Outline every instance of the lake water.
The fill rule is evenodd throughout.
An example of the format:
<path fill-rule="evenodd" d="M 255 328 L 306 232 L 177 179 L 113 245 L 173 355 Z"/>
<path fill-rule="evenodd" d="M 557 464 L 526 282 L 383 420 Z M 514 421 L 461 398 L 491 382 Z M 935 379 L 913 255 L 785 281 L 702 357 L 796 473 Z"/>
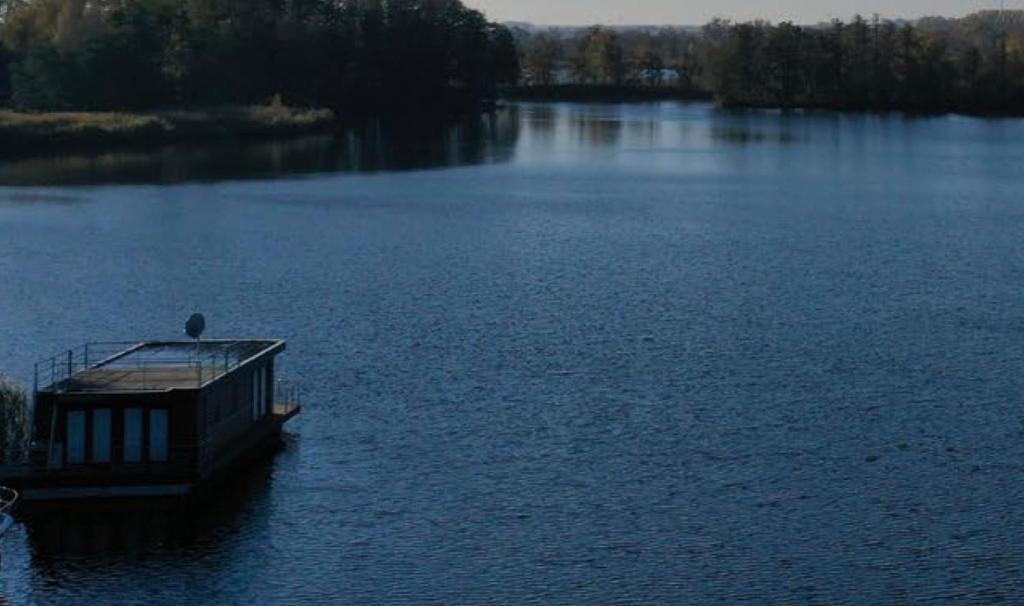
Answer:
<path fill-rule="evenodd" d="M 1 544 L 0 603 L 24 604 L 779 604 L 1021 603 L 1024 590 L 1024 121 L 716 111 L 706 105 L 517 105 L 479 121 L 411 136 L 381 127 L 332 138 L 0 161 L 0 357 L 0 368 L 27 382 L 34 360 L 88 340 L 176 337 L 190 312 L 204 311 L 210 336 L 271 336 L 289 339 L 281 370 L 305 386 L 305 413 L 290 424 L 285 449 L 197 512 L 82 512 L 45 516 L 11 530 Z"/>

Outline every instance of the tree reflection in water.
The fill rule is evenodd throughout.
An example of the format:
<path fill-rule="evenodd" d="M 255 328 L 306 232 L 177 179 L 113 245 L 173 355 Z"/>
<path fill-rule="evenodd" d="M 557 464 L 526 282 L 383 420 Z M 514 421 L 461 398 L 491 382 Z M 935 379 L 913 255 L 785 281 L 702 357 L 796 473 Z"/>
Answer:
<path fill-rule="evenodd" d="M 98 153 L 90 149 L 16 157 L 0 157 L 0 184 L 14 186 L 51 185 L 84 185 L 110 183 L 151 183 L 155 184 L 267 178 L 297 174 L 397 171 L 426 169 L 507 162 L 511 159 L 519 136 L 519 110 L 514 106 L 459 121 L 424 125 L 408 121 L 371 123 L 336 133 L 278 140 L 250 141 L 225 141 L 154 148 L 121 148 Z"/>

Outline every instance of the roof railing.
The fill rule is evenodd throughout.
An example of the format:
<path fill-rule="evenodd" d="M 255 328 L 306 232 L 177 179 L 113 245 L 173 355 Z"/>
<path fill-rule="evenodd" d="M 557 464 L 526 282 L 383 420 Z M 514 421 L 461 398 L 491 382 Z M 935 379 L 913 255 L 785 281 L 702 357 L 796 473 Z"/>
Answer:
<path fill-rule="evenodd" d="M 38 362 L 34 366 L 34 381 L 33 386 L 34 392 L 45 391 L 69 379 L 76 374 L 83 371 L 98 367 L 141 346 L 142 342 L 90 342 L 83 345 L 60 353 Z"/>
<path fill-rule="evenodd" d="M 243 341 L 224 342 L 207 340 L 194 350 L 185 347 L 186 343 L 172 343 L 187 354 L 141 356 L 132 354 L 152 346 L 155 354 L 159 354 L 159 343 L 133 342 L 92 342 L 45 359 L 35 364 L 33 389 L 35 393 L 46 391 L 59 391 L 78 375 L 87 371 L 103 368 L 131 371 L 131 380 L 120 380 L 121 387 L 104 388 L 103 391 L 149 391 L 161 389 L 160 373 L 168 369 L 185 368 L 195 369 L 197 387 L 238 367 L 247 360 L 249 353 L 239 348 L 247 343 Z"/>
<path fill-rule="evenodd" d="M 302 406 L 302 390 L 298 383 L 288 380 L 277 380 L 276 385 L 273 414 L 282 415 L 289 415 Z"/>

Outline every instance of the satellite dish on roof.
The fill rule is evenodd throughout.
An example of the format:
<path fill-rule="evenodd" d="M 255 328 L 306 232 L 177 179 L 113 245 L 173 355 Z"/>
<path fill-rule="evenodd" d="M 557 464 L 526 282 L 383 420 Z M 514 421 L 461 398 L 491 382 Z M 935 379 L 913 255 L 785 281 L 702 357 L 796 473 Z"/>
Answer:
<path fill-rule="evenodd" d="M 185 328 L 185 332 L 189 337 L 198 341 L 202 334 L 205 328 L 205 319 L 202 314 L 196 313 L 191 316 L 187 322 Z"/>

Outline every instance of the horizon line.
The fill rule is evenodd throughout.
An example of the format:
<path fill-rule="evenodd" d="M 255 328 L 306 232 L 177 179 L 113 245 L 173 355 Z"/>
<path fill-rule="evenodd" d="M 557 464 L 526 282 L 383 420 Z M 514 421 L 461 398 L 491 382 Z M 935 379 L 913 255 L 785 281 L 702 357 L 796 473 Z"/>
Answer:
<path fill-rule="evenodd" d="M 748 23 L 758 21 L 762 21 L 774 24 L 786 22 L 790 22 L 796 25 L 807 26 L 827 24 L 835 20 L 848 21 L 859 15 L 867 20 L 871 19 L 877 14 L 881 19 L 896 22 L 914 22 L 926 19 L 962 19 L 976 14 L 993 13 L 1024 13 L 1024 9 L 996 8 L 973 10 L 954 16 L 938 14 L 927 14 L 915 17 L 895 17 L 877 13 L 864 14 L 855 12 L 845 17 L 835 16 L 830 16 L 825 19 L 809 22 L 792 19 L 773 19 L 765 17 L 743 18 L 730 17 L 718 15 L 710 18 L 700 23 L 694 22 L 608 22 L 550 23 L 533 21 L 526 19 L 504 19 L 499 23 L 517 25 L 525 25 L 541 28 L 583 28 L 596 26 L 615 27 L 662 27 L 699 28 L 717 19 L 737 23 Z"/>

